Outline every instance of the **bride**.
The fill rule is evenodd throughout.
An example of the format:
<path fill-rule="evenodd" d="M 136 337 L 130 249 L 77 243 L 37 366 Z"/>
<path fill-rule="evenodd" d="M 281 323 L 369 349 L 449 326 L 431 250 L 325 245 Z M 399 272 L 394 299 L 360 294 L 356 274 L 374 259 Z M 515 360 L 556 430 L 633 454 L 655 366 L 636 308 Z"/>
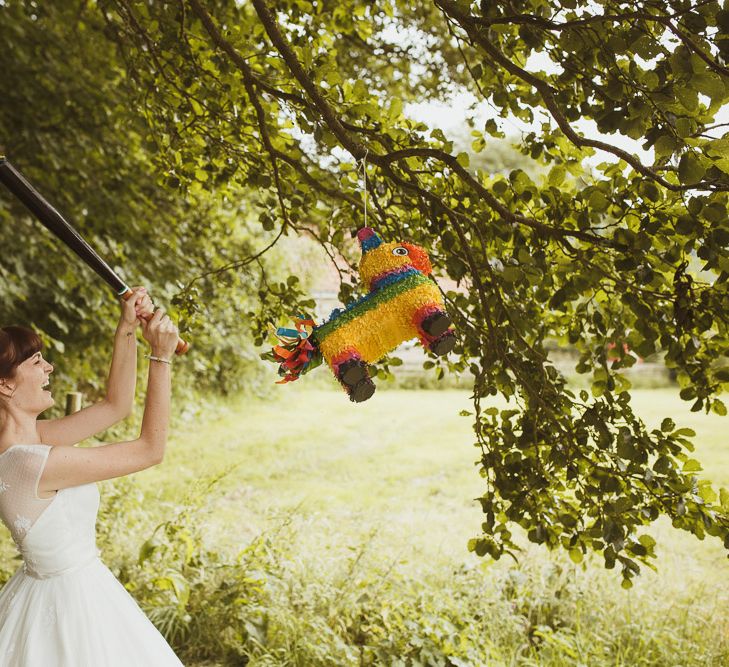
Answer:
<path fill-rule="evenodd" d="M 54 367 L 43 358 L 39 336 L 27 328 L 12 326 L 0 328 L 0 517 L 9 530 L 24 563 L 0 591 L 0 664 L 4 667 L 159 667 L 183 665 L 159 632 L 100 558 L 94 537 L 99 498 L 96 482 L 137 472 L 162 462 L 167 438 L 170 402 L 171 363 L 178 337 L 177 329 L 160 307 L 147 322 L 137 316 L 153 311 L 145 288 L 134 288 L 132 297 L 124 302 L 114 341 L 113 355 L 105 399 L 74 414 L 57 419 L 38 420 L 38 416 L 55 403 L 47 384 Z M 146 401 L 139 439 L 90 448 L 72 446 L 126 418 L 132 410 L 136 380 L 136 330 L 139 325 L 151 351 Z"/>

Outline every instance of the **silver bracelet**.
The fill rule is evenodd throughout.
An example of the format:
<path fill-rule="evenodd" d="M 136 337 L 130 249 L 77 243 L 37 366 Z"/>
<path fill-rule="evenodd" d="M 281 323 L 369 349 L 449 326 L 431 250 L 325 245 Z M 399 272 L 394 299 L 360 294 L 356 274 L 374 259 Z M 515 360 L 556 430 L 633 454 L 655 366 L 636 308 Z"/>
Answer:
<path fill-rule="evenodd" d="M 151 355 L 146 355 L 146 358 L 151 360 L 165 363 L 171 365 L 172 361 L 170 360 Z"/>

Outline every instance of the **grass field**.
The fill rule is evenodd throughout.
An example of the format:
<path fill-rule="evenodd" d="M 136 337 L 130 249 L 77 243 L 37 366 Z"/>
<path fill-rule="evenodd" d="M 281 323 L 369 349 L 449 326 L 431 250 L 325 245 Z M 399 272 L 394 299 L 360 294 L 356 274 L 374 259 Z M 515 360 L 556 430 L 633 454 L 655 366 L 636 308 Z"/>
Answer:
<path fill-rule="evenodd" d="M 464 571 L 482 582 L 483 614 L 493 613 L 493 650 L 483 657 L 483 665 L 729 665 L 729 564 L 718 542 L 699 541 L 661 521 L 649 531 L 659 540 L 658 573 L 645 569 L 631 590 L 622 590 L 618 571 L 604 571 L 598 558 L 588 559 L 585 569 L 541 548 L 528 546 L 519 564 L 507 559 L 494 564 L 467 552 L 466 541 L 479 533 L 481 514 L 475 499 L 481 491 L 470 419 L 457 413 L 470 405 L 467 391 L 378 391 L 370 401 L 355 406 L 341 393 L 292 385 L 276 388 L 279 400 L 264 400 L 242 396 L 177 424 L 163 465 L 135 475 L 149 502 L 176 501 L 197 478 L 236 466 L 221 482 L 209 519 L 207 539 L 224 549 L 239 549 L 260 533 L 291 520 L 291 556 L 318 582 L 326 581 L 342 563 L 388 571 L 396 569 L 403 581 L 434 582 L 444 596 L 456 594 L 447 587 Z M 703 462 L 706 475 L 718 484 L 729 486 L 729 436 L 725 418 L 691 412 L 673 389 L 633 390 L 633 408 L 651 427 L 667 416 L 696 431 L 696 457 Z M 280 660 L 258 664 L 307 664 Z"/>

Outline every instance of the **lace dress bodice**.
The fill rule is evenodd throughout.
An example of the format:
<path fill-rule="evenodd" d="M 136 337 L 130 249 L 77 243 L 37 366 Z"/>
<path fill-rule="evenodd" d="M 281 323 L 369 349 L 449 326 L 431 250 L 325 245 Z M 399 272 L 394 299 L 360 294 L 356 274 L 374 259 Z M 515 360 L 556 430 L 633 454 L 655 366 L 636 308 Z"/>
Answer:
<path fill-rule="evenodd" d="M 0 454 L 0 517 L 9 530 L 15 542 L 19 545 L 26 534 L 46 507 L 52 502 L 54 498 L 40 498 L 37 494 L 38 485 L 50 447 L 42 445 L 14 445 Z"/>
<path fill-rule="evenodd" d="M 43 444 L 14 445 L 0 454 L 0 518 L 10 531 L 24 562 L 24 572 L 38 578 L 46 578 L 84 565 L 99 555 L 95 539 L 95 525 L 99 502 L 99 494 L 95 483 L 62 489 L 49 498 L 41 498 L 38 494 L 38 486 L 51 446 Z"/>

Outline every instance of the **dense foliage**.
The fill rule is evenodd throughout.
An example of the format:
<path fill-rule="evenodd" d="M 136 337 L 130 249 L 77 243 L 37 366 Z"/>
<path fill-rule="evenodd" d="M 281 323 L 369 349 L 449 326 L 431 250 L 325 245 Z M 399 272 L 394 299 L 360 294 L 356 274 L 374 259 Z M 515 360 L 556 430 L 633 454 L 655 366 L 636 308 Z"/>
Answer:
<path fill-rule="evenodd" d="M 366 162 L 370 221 L 384 237 L 407 237 L 429 248 L 434 265 L 469 289 L 445 295 L 461 341 L 449 360 L 436 360 L 436 373 L 469 371 L 474 377 L 474 425 L 483 479 L 483 534 L 470 544 L 477 553 L 497 557 L 517 550 L 512 527 L 519 524 L 532 541 L 566 549 L 577 562 L 589 549 L 602 552 L 607 567 L 620 566 L 625 585 L 654 554 L 654 541 L 638 532 L 662 514 L 698 537 L 716 536 L 729 548 L 729 494 L 696 477 L 701 465 L 690 456 L 692 432 L 667 419 L 651 432 L 631 411 L 629 383 L 620 370 L 655 354 L 676 370 L 682 397 L 699 410 L 727 412 L 718 396 L 729 373 L 720 363 L 727 351 L 729 162 L 717 113 L 728 99 L 729 11 L 717 2 L 649 1 L 636 3 L 529 0 L 521 2 L 305 0 L 233 2 L 102 0 L 66 12 L 8 1 L 0 9 L 0 25 L 35 26 L 63 23 L 65 44 L 78 59 L 78 81 L 116 58 L 108 88 L 78 93 L 92 110 L 116 99 L 133 127 L 111 133 L 115 142 L 84 169 L 75 166 L 72 181 L 81 185 L 107 168 L 111 177 L 121 168 L 111 157 L 132 141 L 124 159 L 151 158 L 168 197 L 192 217 L 204 202 L 230 202 L 240 191 L 254 191 L 259 225 L 277 238 L 292 232 L 313 236 L 332 254 L 341 248 L 351 261 L 357 256 L 349 234 L 364 222 L 358 163 Z M 548 174 L 535 181 L 521 168 L 505 176 L 474 169 L 443 133 L 409 119 L 402 111 L 407 101 L 442 98 L 462 86 L 494 109 L 493 119 L 472 129 L 473 151 L 487 151 L 506 116 L 531 121 L 537 111 L 550 120 L 522 138 L 521 152 Z M 250 315 L 257 344 L 281 313 L 300 309 L 303 296 L 294 280 Z M 572 392 L 545 352 L 549 339 L 572 345 L 581 353 L 576 370 L 591 377 L 591 391 Z M 179 241 L 164 258 L 144 260 L 190 275 L 195 267 L 181 263 L 185 241 L 214 244 L 222 228 L 175 226 Z M 3 66 L 21 72 L 9 88 L 23 94 L 31 71 L 53 71 L 53 57 L 38 60 L 17 35 L 18 46 L 28 62 L 25 77 L 12 48 L 5 51 Z M 73 145 L 100 131 L 80 112 L 77 123 L 47 131 Z M 611 133 L 638 140 L 651 157 L 638 156 L 610 141 Z M 515 400 L 513 410 L 481 409 L 482 399 L 500 393 Z M 33 134 L 48 123 L 40 114 L 17 123 Z M 528 60 L 535 53 L 550 58 L 550 72 L 537 71 Z M 340 296 L 345 303 L 356 290 L 344 273 Z M 598 151 L 606 158 L 592 170 L 582 161 Z M 78 316 L 48 303 L 66 325 Z M 689 270 L 691 257 L 702 260 L 702 275 Z M 607 359 L 610 342 L 621 352 L 617 361 Z M 232 266 L 251 263 L 243 248 Z M 82 151 L 94 154 L 100 144 L 95 138 Z M 154 226 L 180 218 L 173 212 Z M 196 303 L 184 290 L 180 300 Z"/>
<path fill-rule="evenodd" d="M 101 17 L 70 2 L 40 8 L 31 3 L 4 3 L 0 8 L 0 29 L 5 47 L 0 54 L 4 103 L 0 107 L 0 149 L 130 284 L 146 284 L 158 303 L 181 316 L 181 327 L 195 347 L 189 363 L 179 365 L 176 384 L 234 391 L 258 364 L 245 321 L 248 308 L 257 308 L 259 288 L 272 293 L 279 289 L 281 259 L 273 256 L 257 259 L 213 282 L 210 273 L 238 258 L 264 248 L 272 241 L 252 225 L 246 196 L 223 202 L 207 195 L 193 200 L 164 186 L 153 170 L 145 119 L 132 104 L 137 91 L 105 34 Z M 87 391 L 92 398 L 103 386 L 118 308 L 108 287 L 0 188 L 0 322 L 32 325 L 42 332 L 56 363 L 57 396 L 62 386 Z M 194 308 L 183 302 L 180 290 L 184 286 Z"/>

